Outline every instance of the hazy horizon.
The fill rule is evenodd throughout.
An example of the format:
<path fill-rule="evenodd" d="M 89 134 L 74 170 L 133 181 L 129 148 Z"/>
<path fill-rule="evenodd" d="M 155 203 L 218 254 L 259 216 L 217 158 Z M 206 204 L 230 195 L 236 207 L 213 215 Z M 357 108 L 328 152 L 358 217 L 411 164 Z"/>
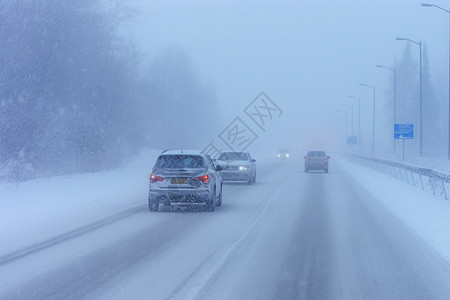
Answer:
<path fill-rule="evenodd" d="M 356 111 L 356 101 L 349 100 L 348 95 L 361 97 L 361 119 L 370 121 L 372 110 L 372 92 L 369 88 L 359 87 L 359 82 L 377 86 L 377 114 L 380 118 L 377 126 L 384 126 L 383 111 L 392 99 L 386 94 L 393 76 L 388 70 L 376 68 L 376 64 L 393 67 L 395 61 L 401 59 L 406 42 L 396 41 L 395 37 L 403 37 L 426 43 L 434 91 L 442 103 L 448 102 L 448 18 L 444 13 L 434 8 L 425 8 L 420 6 L 421 1 L 350 1 L 283 1 L 275 3 L 271 1 L 154 1 L 150 2 L 133 0 L 129 5 L 139 15 L 127 30 L 135 36 L 136 42 L 149 61 L 159 53 L 168 48 L 180 48 L 191 58 L 193 65 L 202 81 L 215 88 L 223 118 L 218 128 L 225 126 L 236 116 L 262 91 L 278 104 L 286 114 L 261 138 L 288 143 L 292 137 L 279 134 L 280 130 L 298 128 L 298 134 L 317 128 L 317 135 L 326 135 L 329 140 L 339 135 L 334 129 L 341 126 L 343 116 L 335 110 L 347 110 L 341 103 L 353 103 Z M 371 123 L 362 126 L 362 135 L 370 139 Z M 412 45 L 412 56 L 418 60 L 418 47 Z M 444 6 L 444 1 L 433 1 L 434 4 Z"/>

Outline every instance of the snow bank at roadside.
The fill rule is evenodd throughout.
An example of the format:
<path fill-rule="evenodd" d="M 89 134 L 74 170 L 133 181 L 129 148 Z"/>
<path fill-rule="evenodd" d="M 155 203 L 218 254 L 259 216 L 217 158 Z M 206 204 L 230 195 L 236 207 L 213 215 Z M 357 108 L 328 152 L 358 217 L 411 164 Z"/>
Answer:
<path fill-rule="evenodd" d="M 362 186 L 393 214 L 437 251 L 450 264 L 450 202 L 438 196 L 434 195 L 389 176 L 356 164 L 343 158 L 335 161 L 350 174 L 358 185 Z"/>
<path fill-rule="evenodd" d="M 146 149 L 129 161 L 123 168 L 93 173 L 76 174 L 35 180 L 24 182 L 19 185 L 8 183 L 0 183 L 0 232 L 1 242 L 0 256 L 30 245 L 83 226 L 136 206 L 146 206 L 149 173 L 160 150 Z"/>

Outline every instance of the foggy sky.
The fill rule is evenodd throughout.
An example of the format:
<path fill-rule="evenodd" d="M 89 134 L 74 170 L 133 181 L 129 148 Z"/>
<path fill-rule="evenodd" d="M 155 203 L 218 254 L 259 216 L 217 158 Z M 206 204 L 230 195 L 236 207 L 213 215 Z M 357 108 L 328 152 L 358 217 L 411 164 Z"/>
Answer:
<path fill-rule="evenodd" d="M 215 124 L 219 130 L 240 113 L 246 105 L 261 91 L 266 92 L 285 112 L 282 118 L 274 123 L 273 129 L 261 134 L 260 143 L 264 138 L 267 143 L 286 144 L 293 139 L 292 133 L 299 135 L 303 141 L 310 135 L 332 140 L 342 132 L 342 115 L 335 111 L 347 109 L 340 104 L 352 102 L 346 95 L 362 97 L 362 119 L 370 121 L 372 93 L 368 88 L 360 87 L 359 82 L 377 86 L 377 112 L 382 119 L 384 103 L 388 101 L 386 93 L 391 75 L 387 70 L 376 68 L 376 63 L 392 67 L 395 59 L 400 60 L 406 42 L 396 41 L 395 37 L 404 37 L 427 43 L 433 84 L 437 96 L 445 101 L 448 88 L 448 15 L 435 8 L 426 8 L 419 6 L 422 1 L 408 0 L 389 0 L 253 1 L 162 0 L 158 1 L 131 0 L 130 6 L 138 12 L 137 20 L 127 29 L 149 60 L 159 52 L 169 47 L 179 47 L 188 53 L 201 79 L 215 88 L 219 99 L 223 119 L 221 124 Z M 444 7 L 449 7 L 445 1 L 438 0 L 429 2 Z M 362 134 L 369 133 L 369 125 L 363 126 Z M 413 54 L 418 57 L 418 47 L 412 46 Z"/>

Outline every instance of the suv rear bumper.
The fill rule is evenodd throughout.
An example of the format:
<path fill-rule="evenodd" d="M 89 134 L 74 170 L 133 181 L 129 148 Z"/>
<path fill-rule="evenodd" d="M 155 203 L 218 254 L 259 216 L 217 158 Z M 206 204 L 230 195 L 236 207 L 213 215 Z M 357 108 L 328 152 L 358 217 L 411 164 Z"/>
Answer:
<path fill-rule="evenodd" d="M 207 189 L 150 189 L 149 192 L 148 197 L 150 201 L 156 201 L 165 205 L 183 205 L 202 204 L 206 204 L 211 198 L 211 192 Z"/>
<path fill-rule="evenodd" d="M 305 165 L 305 169 L 312 170 L 324 170 L 328 169 L 328 163 L 308 163 L 306 164 Z"/>

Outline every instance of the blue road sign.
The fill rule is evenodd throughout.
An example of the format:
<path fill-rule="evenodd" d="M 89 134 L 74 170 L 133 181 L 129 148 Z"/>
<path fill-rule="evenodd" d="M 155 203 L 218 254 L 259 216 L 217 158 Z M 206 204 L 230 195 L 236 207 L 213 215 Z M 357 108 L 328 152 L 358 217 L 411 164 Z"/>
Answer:
<path fill-rule="evenodd" d="M 414 124 L 394 124 L 394 138 L 397 139 L 413 139 L 414 137 Z"/>
<path fill-rule="evenodd" d="M 356 145 L 357 143 L 357 136 L 348 136 L 347 141 L 348 144 L 351 145 Z"/>

